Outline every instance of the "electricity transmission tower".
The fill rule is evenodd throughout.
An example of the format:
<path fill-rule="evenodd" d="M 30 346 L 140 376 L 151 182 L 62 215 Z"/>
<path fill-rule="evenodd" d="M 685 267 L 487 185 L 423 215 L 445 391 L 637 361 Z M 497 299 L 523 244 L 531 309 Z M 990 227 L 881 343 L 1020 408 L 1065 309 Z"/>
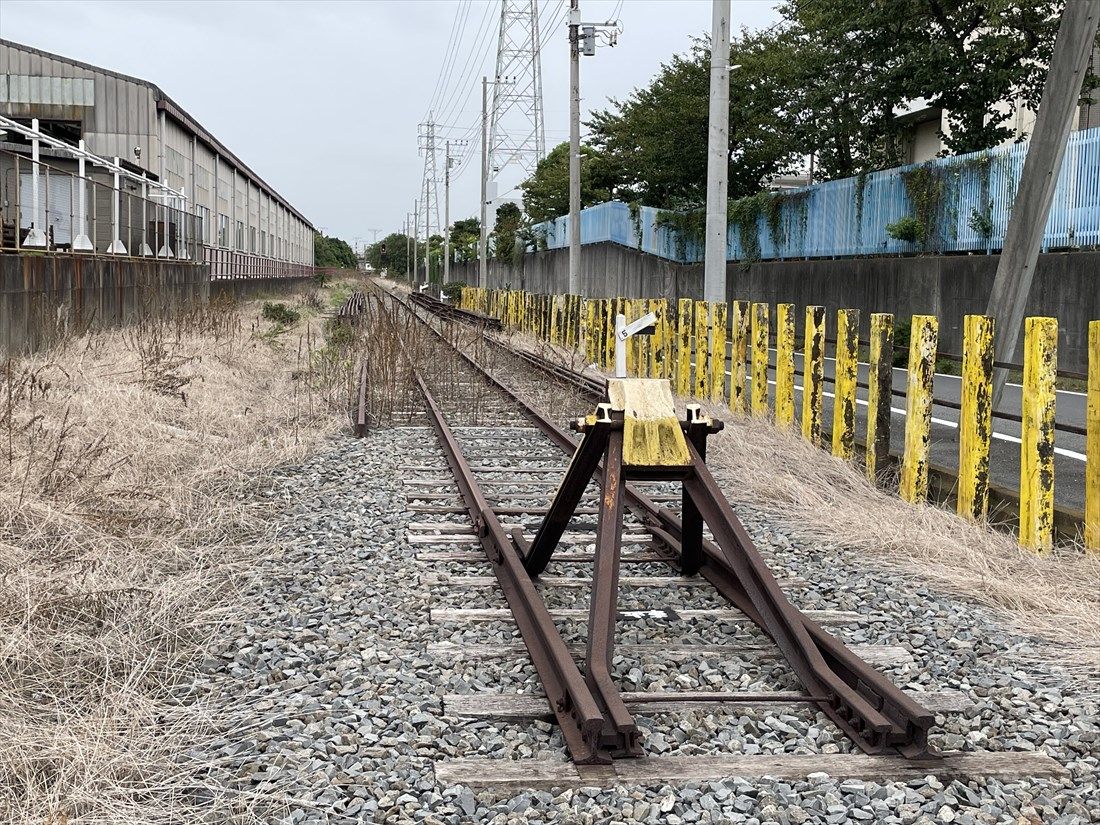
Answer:
<path fill-rule="evenodd" d="M 494 180 L 505 167 L 515 164 L 526 174 L 533 173 L 538 162 L 545 154 L 541 67 L 537 0 L 502 0 L 488 145 L 488 174 Z"/>
<path fill-rule="evenodd" d="M 425 278 L 428 279 L 430 255 L 430 239 L 434 229 L 436 234 L 443 234 L 440 219 L 437 187 L 438 179 L 436 153 L 435 123 L 430 115 L 428 120 L 420 125 L 419 136 L 419 145 L 424 157 L 424 166 L 422 190 L 425 237 L 424 259 L 425 263 Z"/>

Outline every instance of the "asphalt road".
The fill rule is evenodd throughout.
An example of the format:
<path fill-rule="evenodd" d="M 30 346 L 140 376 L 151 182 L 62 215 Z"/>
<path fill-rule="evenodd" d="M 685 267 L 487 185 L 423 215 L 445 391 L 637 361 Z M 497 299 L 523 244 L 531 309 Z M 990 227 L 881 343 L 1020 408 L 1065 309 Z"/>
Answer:
<path fill-rule="evenodd" d="M 1059 506 L 1079 511 L 1084 509 L 1085 437 L 1077 434 L 1055 431 L 1055 501 Z M 1015 491 L 1019 491 L 1020 457 L 1020 423 L 994 418 L 990 455 L 990 476 L 993 483 Z M 959 411 L 940 404 L 933 404 L 931 462 L 958 472 Z M 1085 393 L 1059 390 L 1056 395 L 1056 421 L 1084 427 L 1086 411 Z M 891 451 L 899 456 L 903 453 L 906 415 L 904 395 L 892 398 Z M 960 376 L 935 373 L 932 393 L 936 399 L 959 402 L 961 391 Z M 1019 415 L 1021 407 L 1022 387 L 1010 382 L 1005 389 L 999 409 Z M 833 385 L 826 380 L 823 396 L 822 431 L 831 434 L 833 397 Z M 857 434 L 862 437 L 866 434 L 867 390 L 857 387 Z M 796 418 L 800 417 L 802 388 L 802 354 L 795 353 L 795 402 Z M 893 386 L 904 393 L 906 389 L 906 370 L 896 367 L 893 372 Z M 827 379 L 834 377 L 835 359 L 826 358 L 824 370 Z M 858 381 L 867 383 L 868 364 L 860 363 Z M 774 395 L 774 369 L 769 367 L 770 394 Z M 751 397 L 751 374 L 746 378 L 746 393 Z M 727 377 L 729 373 L 729 357 L 727 352 Z"/>

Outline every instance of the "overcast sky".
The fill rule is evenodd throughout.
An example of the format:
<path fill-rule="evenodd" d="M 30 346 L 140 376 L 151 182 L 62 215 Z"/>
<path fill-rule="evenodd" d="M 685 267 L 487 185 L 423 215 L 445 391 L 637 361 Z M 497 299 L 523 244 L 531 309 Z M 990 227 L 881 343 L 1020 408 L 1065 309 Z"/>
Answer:
<path fill-rule="evenodd" d="M 473 127 L 472 160 L 452 183 L 451 220 L 477 214 L 479 197 L 477 129 L 481 75 L 494 73 L 499 0 L 365 0 L 361 2 L 231 2 L 0 0 L 0 33 L 2 37 L 155 82 L 318 226 L 353 243 L 398 230 L 422 187 L 423 161 L 417 150 L 417 128 L 435 94 L 456 136 Z M 688 48 L 691 36 L 710 31 L 711 2 L 702 0 L 580 0 L 584 22 L 604 21 L 617 11 L 624 30 L 617 45 L 581 60 L 583 111 L 605 107 L 609 97 L 622 97 L 646 82 L 669 57 Z M 568 138 L 568 47 L 564 27 L 565 0 L 539 0 L 546 44 L 541 51 L 547 148 Z M 775 21 L 774 0 L 733 0 L 733 28 L 759 28 Z M 463 36 L 446 83 L 440 84 L 442 64 L 459 29 Z M 503 173 L 501 195 L 518 182 L 518 173 Z"/>

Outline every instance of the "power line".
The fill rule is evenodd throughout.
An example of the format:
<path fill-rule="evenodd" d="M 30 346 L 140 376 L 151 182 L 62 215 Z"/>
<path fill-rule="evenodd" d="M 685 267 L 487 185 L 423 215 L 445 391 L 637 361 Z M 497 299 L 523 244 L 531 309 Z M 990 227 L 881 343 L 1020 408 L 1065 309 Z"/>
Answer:
<path fill-rule="evenodd" d="M 473 41 L 467 52 L 467 56 L 462 68 L 457 75 L 459 79 L 444 103 L 444 108 L 440 113 L 440 120 L 448 120 L 455 110 L 467 102 L 487 57 L 485 50 L 489 44 L 492 31 L 492 4 L 486 4 L 486 10 Z M 481 60 L 475 63 L 475 59 L 480 54 Z"/>
<path fill-rule="evenodd" d="M 457 46 L 461 42 L 461 38 L 469 12 L 469 7 L 470 0 L 463 0 L 457 6 L 448 42 L 434 91 L 428 106 L 428 112 L 435 108 L 441 92 L 445 87 L 444 82 L 445 77 L 449 83 L 451 69 L 457 57 L 458 51 Z M 461 17 L 461 25 L 458 23 Z"/>

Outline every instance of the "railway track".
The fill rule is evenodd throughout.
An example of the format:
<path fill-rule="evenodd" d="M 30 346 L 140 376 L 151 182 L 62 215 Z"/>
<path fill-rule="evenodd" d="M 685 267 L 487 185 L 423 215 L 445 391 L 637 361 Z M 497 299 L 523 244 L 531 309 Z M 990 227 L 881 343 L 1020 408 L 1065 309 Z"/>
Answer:
<path fill-rule="evenodd" d="M 692 564 L 684 530 L 687 482 L 677 478 L 643 478 L 621 486 L 622 527 L 606 519 L 611 482 L 583 473 L 573 455 L 594 427 L 580 424 L 586 434 L 563 432 L 552 423 L 592 409 L 606 391 L 603 381 L 489 341 L 476 317 L 435 316 L 431 302 L 421 299 L 405 308 L 433 330 L 416 375 L 436 437 L 407 457 L 408 543 L 431 572 L 422 582 L 433 589 L 432 623 L 440 627 L 440 639 L 427 651 L 440 668 L 485 667 L 482 689 L 443 696 L 444 712 L 469 724 L 532 724 L 554 720 L 563 759 L 453 759 L 435 764 L 438 781 L 506 790 L 613 782 L 700 781 L 734 775 L 799 779 L 819 771 L 838 777 L 899 780 L 927 776 L 1062 776 L 1065 770 L 1053 759 L 1034 753 L 972 752 L 939 754 L 924 738 L 937 716 L 970 710 L 962 693 L 947 690 L 905 695 L 875 669 L 904 666 L 909 654 L 901 647 L 865 644 L 848 648 L 834 638 L 885 619 L 870 612 L 795 609 L 779 593 L 775 617 L 732 583 L 717 542 L 729 544 L 728 537 L 706 529 Z M 790 742 L 787 753 L 665 757 L 645 743 L 666 741 L 686 724 L 710 731 L 751 708 L 755 712 L 822 714 L 849 737 L 840 753 L 810 753 L 811 742 Z M 808 668 L 781 621 L 805 628 L 826 662 L 825 670 Z M 781 570 L 776 585 L 796 603 L 809 583 Z M 455 387 L 497 400 L 472 411 Z M 549 557 L 537 558 L 544 523 L 552 523 Z M 575 509 L 554 500 L 556 492 L 576 490 Z M 746 568 L 745 577 L 769 578 L 757 569 Z M 701 658 L 716 664 L 714 670 L 695 667 Z M 712 511 L 706 523 L 721 523 Z"/>

